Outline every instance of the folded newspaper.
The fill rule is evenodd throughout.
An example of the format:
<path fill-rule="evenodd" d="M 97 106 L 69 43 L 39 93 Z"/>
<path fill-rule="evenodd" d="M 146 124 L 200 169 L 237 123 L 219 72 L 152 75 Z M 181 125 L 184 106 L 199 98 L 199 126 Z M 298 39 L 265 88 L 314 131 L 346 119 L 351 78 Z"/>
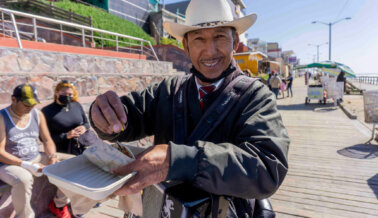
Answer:
<path fill-rule="evenodd" d="M 135 158 L 131 151 L 125 146 L 118 142 L 115 144 L 110 145 L 106 143 L 97 143 L 84 151 L 83 155 L 91 162 L 102 169 L 108 172 L 112 172 L 113 169 L 118 167 L 123 166 L 133 161 Z"/>

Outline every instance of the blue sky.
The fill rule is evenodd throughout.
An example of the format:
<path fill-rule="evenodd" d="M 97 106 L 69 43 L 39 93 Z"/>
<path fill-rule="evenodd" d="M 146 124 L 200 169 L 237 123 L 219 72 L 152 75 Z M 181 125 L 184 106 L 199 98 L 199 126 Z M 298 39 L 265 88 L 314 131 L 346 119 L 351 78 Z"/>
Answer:
<path fill-rule="evenodd" d="M 378 0 L 244 0 L 247 7 L 247 13 L 255 12 L 258 16 L 257 23 L 248 30 L 248 38 L 257 38 L 269 42 L 278 42 L 283 50 L 293 50 L 298 58 L 300 58 L 302 64 L 312 62 L 316 53 L 316 47 L 312 46 L 308 46 L 308 44 L 320 44 L 328 42 L 329 34 L 329 29 L 327 25 L 319 24 L 311 24 L 312 21 L 333 22 L 346 17 L 352 17 L 352 19 L 343 21 L 332 26 L 332 60 L 343 63 L 349 66 L 358 74 L 374 73 L 378 76 L 378 64 L 376 64 L 378 56 Z M 320 61 L 324 60 L 328 60 L 328 45 L 324 45 L 320 47 Z M 165 3 L 178 2 L 177 0 L 165 0 Z"/>

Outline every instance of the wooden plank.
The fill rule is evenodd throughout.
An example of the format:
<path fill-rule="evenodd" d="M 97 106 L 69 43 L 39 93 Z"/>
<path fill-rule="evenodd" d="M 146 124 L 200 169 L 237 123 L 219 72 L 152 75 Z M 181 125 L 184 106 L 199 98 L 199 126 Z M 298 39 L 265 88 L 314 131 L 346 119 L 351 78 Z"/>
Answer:
<path fill-rule="evenodd" d="M 281 195 L 283 194 L 271 197 L 271 199 L 279 200 L 302 205 L 299 209 L 304 209 L 315 208 L 312 210 L 318 211 L 322 213 L 333 215 L 338 215 L 355 217 L 370 216 L 375 217 L 373 216 L 378 217 L 378 213 L 377 210 L 368 209 L 366 208 L 352 207 L 345 205 L 341 205 L 336 203 L 330 202 L 322 202 L 321 200 L 317 199 L 302 198 L 297 196 L 293 196 Z"/>
<path fill-rule="evenodd" d="M 354 185 L 359 186 L 359 184 L 366 184 L 366 180 L 355 179 L 345 178 L 341 178 L 337 176 L 319 175 L 314 174 L 310 171 L 311 172 L 296 172 L 291 171 L 290 174 L 290 175 L 302 177 L 315 178 L 330 180 L 334 182 L 337 181 L 346 182 L 350 184 L 348 185 Z M 376 183 L 372 183 L 373 185 L 378 186 Z"/>
<path fill-rule="evenodd" d="M 311 178 L 297 177 L 293 178 L 293 177 L 289 175 L 287 179 L 289 181 L 284 181 L 283 186 L 287 183 L 293 184 L 297 184 L 301 183 L 306 185 L 317 184 L 316 187 L 322 187 L 320 186 L 329 187 L 331 191 L 334 188 L 343 188 L 346 193 L 350 190 L 355 191 L 369 193 L 375 193 L 369 188 L 368 184 L 364 185 L 356 186 L 354 186 L 348 183 L 342 182 L 338 182 L 326 180 L 320 180 L 316 178 Z"/>
<path fill-rule="evenodd" d="M 357 218 L 367 217 L 367 215 L 363 216 L 362 214 L 353 212 L 346 211 L 338 209 L 334 209 L 330 210 L 329 208 L 325 208 L 321 206 L 305 204 L 301 202 L 284 200 L 280 199 L 270 198 L 273 205 L 273 209 L 279 213 L 284 213 L 293 217 L 298 217 L 325 218 L 323 217 L 332 218 L 346 218 L 348 217 L 353 218 Z"/>
<path fill-rule="evenodd" d="M 336 177 L 343 180 L 348 179 L 359 179 L 356 181 L 361 181 L 366 182 L 366 180 L 371 178 L 371 174 L 367 175 L 362 173 L 368 173 L 372 172 L 367 170 L 360 172 L 362 171 L 350 170 L 344 172 L 348 174 L 346 174 L 337 172 L 336 173 L 334 172 L 335 168 L 327 168 L 325 169 L 320 166 L 313 167 L 312 165 L 312 167 L 308 167 L 307 169 L 292 167 L 290 169 L 290 173 L 296 174 L 305 173 L 311 172 L 313 176 L 326 176 L 327 178 L 331 178 Z M 378 178 L 375 178 L 371 181 L 378 182 Z"/>
<path fill-rule="evenodd" d="M 364 188 L 358 189 L 360 190 L 355 190 L 348 187 L 346 191 L 345 188 L 347 186 L 342 186 L 335 184 L 319 184 L 315 186 L 311 186 L 310 187 L 308 183 L 294 183 L 284 182 L 284 185 L 280 188 L 289 188 L 291 187 L 301 189 L 301 188 L 306 189 L 310 189 L 316 191 L 322 192 L 323 191 L 331 193 L 341 194 L 341 195 L 345 194 L 358 197 L 376 199 L 374 192 L 366 192 Z"/>
<path fill-rule="evenodd" d="M 300 190 L 287 190 L 283 189 L 279 191 L 281 196 L 293 197 L 302 199 L 315 200 L 321 203 L 318 204 L 328 206 L 334 204 L 341 208 L 345 208 L 346 210 L 355 211 L 370 211 L 370 213 L 374 215 L 378 215 L 378 204 L 375 203 L 377 202 L 367 202 L 357 201 L 346 196 L 347 197 L 333 196 L 335 195 L 326 194 L 316 191 L 318 192 L 304 192 Z M 349 208 L 354 208 L 352 209 L 347 209 Z"/>
<path fill-rule="evenodd" d="M 320 190 L 313 187 L 304 188 L 298 187 L 289 186 L 285 186 L 281 188 L 280 189 L 280 190 L 294 192 L 310 194 L 315 195 L 319 195 L 331 198 L 343 199 L 348 200 L 365 203 L 376 204 L 377 202 L 375 198 L 369 198 L 371 197 L 353 195 L 344 191 L 345 192 L 333 192 L 326 190 Z"/>

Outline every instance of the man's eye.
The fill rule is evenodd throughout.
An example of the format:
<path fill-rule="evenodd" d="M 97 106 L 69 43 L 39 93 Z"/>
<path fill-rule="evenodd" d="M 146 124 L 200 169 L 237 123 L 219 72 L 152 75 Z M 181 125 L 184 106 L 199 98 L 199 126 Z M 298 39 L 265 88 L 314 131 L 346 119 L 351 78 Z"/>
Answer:
<path fill-rule="evenodd" d="M 216 35 L 216 38 L 224 38 L 226 36 L 222 35 Z"/>
<path fill-rule="evenodd" d="M 199 41 L 202 41 L 204 39 L 202 37 L 198 37 L 193 40 Z"/>

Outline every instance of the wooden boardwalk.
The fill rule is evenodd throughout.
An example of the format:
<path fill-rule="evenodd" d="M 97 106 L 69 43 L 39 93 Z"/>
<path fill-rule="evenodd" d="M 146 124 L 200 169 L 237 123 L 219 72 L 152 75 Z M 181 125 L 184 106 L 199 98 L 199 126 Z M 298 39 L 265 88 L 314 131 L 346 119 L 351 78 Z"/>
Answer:
<path fill-rule="evenodd" d="M 291 143 L 289 151 L 289 172 L 283 184 L 275 195 L 270 198 L 278 217 L 378 217 L 378 145 L 364 145 L 363 143 L 369 139 L 369 132 L 356 120 L 352 121 L 345 116 L 341 110 L 335 107 L 330 102 L 326 105 L 319 105 L 315 102 L 308 105 L 304 105 L 307 88 L 303 83 L 303 77 L 294 81 L 294 98 L 287 98 L 278 100 L 278 106 L 291 139 Z"/>

